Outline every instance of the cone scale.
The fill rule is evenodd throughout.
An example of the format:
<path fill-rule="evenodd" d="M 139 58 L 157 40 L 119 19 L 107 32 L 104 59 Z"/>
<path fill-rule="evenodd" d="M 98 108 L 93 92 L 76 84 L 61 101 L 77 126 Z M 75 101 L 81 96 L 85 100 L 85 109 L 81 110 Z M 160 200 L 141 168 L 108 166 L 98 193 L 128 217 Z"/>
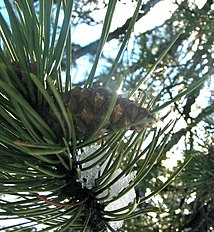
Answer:
<path fill-rule="evenodd" d="M 97 127 L 97 126 L 102 120 L 108 110 L 110 102 L 113 94 L 104 89 L 100 88 L 95 89 L 89 88 L 85 88 L 75 87 L 71 92 L 61 93 L 62 99 L 67 110 L 71 112 L 73 116 L 76 130 L 77 137 L 84 140 L 84 139 L 88 138 Z M 110 117 L 107 122 L 104 126 L 103 131 L 108 131 L 113 132 L 123 128 L 127 130 L 130 129 L 134 129 L 138 131 L 143 128 L 150 126 L 152 121 L 152 117 L 146 109 L 141 107 L 137 106 L 134 102 L 122 97 L 118 96 L 113 110 Z M 142 120 L 147 118 L 148 120 L 140 124 L 133 126 L 132 125 L 136 124 Z"/>

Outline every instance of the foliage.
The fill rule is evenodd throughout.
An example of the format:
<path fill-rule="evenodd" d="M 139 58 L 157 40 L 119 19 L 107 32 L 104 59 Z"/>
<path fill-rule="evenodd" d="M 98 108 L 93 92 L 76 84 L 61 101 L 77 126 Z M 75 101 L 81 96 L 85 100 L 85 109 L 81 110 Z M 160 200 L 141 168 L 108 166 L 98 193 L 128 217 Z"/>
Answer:
<path fill-rule="evenodd" d="M 73 1 L 40 1 L 36 4 L 32 1 L 14 1 L 14 7 L 8 0 L 4 1 L 9 17 L 9 23 L 0 15 L 1 35 L 0 62 L 0 130 L 0 193 L 5 195 L 0 200 L 1 207 L 0 212 L 1 220 L 18 218 L 26 220 L 18 225 L 6 227 L 3 230 L 22 231 L 41 225 L 45 227 L 42 231 L 58 230 L 63 231 L 88 231 L 114 231 L 120 228 L 125 219 L 124 230 L 135 231 L 142 228 L 148 230 L 159 227 L 150 216 L 155 212 L 156 220 L 164 218 L 162 228 L 172 221 L 174 210 L 180 203 L 173 205 L 174 194 L 185 198 L 185 194 L 193 194 L 186 189 L 184 183 L 194 186 L 194 192 L 199 192 L 198 185 L 194 185 L 195 176 L 191 169 L 198 169 L 196 160 L 185 170 L 193 175 L 187 182 L 182 176 L 173 184 L 172 180 L 179 175 L 192 158 L 194 142 L 189 148 L 184 162 L 170 172 L 161 165 L 161 160 L 169 149 L 174 145 L 174 130 L 175 123 L 169 122 L 161 128 L 156 127 L 150 128 L 142 127 L 138 130 L 128 130 L 126 125 L 113 131 L 102 131 L 116 107 L 118 97 L 116 92 L 122 82 L 125 91 L 129 91 L 128 98 L 135 97 L 139 109 L 143 107 L 153 115 L 163 109 L 168 109 L 172 104 L 186 121 L 190 120 L 189 126 L 185 133 L 191 132 L 198 120 L 190 118 L 191 107 L 199 93 L 199 88 L 213 72 L 205 69 L 209 62 L 201 63 L 200 56 L 205 54 L 199 51 L 195 52 L 192 58 L 180 65 L 179 62 L 185 49 L 182 43 L 193 29 L 188 26 L 192 18 L 182 14 L 184 27 L 175 28 L 171 21 L 163 28 L 156 28 L 160 35 L 150 43 L 144 38 L 153 38 L 153 31 L 136 37 L 137 60 L 129 64 L 125 58 L 125 50 L 142 7 L 142 1 L 138 1 L 134 14 L 126 29 L 115 59 L 109 59 L 111 64 L 102 75 L 96 76 L 105 43 L 109 40 L 111 23 L 117 1 L 109 1 L 101 35 L 97 47 L 90 73 L 82 85 L 83 89 L 95 88 L 101 84 L 107 89 L 113 76 L 117 82 L 117 86 L 109 96 L 107 109 L 97 126 L 86 140 L 77 134 L 78 122 L 75 118 L 75 114 L 65 103 L 64 94 L 72 95 L 74 91 L 71 73 L 72 55 L 71 32 L 72 10 L 81 15 Z M 204 38 L 204 30 L 199 30 L 198 37 L 202 39 L 198 43 L 210 42 L 211 34 Z M 153 202 L 158 193 L 162 195 L 163 203 L 158 205 Z M 178 228 L 177 217 L 183 224 L 186 220 L 178 215 L 174 222 L 174 229 Z M 147 95 L 138 93 L 143 83 L 148 91 Z M 201 156 L 200 164 L 207 169 L 208 161 Z M 188 96 L 186 101 L 192 102 L 181 109 L 184 96 Z M 203 46 L 206 52 L 206 60 L 211 56 L 208 47 Z M 208 31 L 210 29 L 209 20 L 210 14 L 205 19 Z M 86 112 L 86 107 L 77 107 L 81 114 Z M 132 115 L 136 112 L 126 109 L 127 114 Z M 177 184 L 184 189 L 177 193 Z M 183 22 L 180 18 L 175 17 L 175 21 Z M 161 212 L 165 212 L 172 207 L 166 216 Z M 90 23 L 94 20 L 90 19 L 82 19 Z M 142 121 L 147 125 L 147 116 Z M 180 6 L 185 10 L 184 2 Z M 204 113 L 210 113 L 210 107 Z M 166 75 L 168 81 L 171 85 L 166 84 Z M 98 98 L 105 98 L 100 93 Z M 163 174 L 166 179 L 161 181 Z M 161 83 L 162 88 L 156 88 Z M 203 178 L 208 177 L 202 173 Z M 79 93 L 78 98 L 83 98 Z M 130 74 L 134 69 L 134 75 Z"/>

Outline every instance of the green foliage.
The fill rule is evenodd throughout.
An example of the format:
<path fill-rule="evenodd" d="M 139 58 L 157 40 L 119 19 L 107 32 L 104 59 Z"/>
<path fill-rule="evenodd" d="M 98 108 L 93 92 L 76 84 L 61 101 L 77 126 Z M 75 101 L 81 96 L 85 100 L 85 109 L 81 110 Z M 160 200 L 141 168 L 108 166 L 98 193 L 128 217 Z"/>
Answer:
<path fill-rule="evenodd" d="M 96 231 L 115 230 L 120 226 L 115 226 L 113 222 L 127 220 L 131 223 L 143 215 L 154 212 L 158 214 L 160 210 L 155 206 L 146 203 L 163 190 L 177 177 L 190 161 L 192 156 L 188 155 L 184 162 L 171 174 L 166 181 L 154 187 L 150 193 L 135 197 L 134 188 L 138 188 L 150 175 L 158 163 L 169 140 L 174 124 L 169 123 L 160 129 L 156 128 L 149 129 L 145 128 L 138 132 L 134 131 L 126 133 L 125 127 L 112 133 L 99 134 L 111 115 L 114 109 L 117 97 L 116 90 L 113 94 L 107 111 L 101 122 L 88 140 L 84 141 L 77 138 L 72 114 L 64 104 L 60 93 L 72 91 L 72 83 L 70 75 L 70 66 L 72 62 L 71 47 L 71 28 L 73 1 L 57 1 L 56 6 L 52 0 L 39 0 L 39 12 L 35 8 L 34 1 L 14 1 L 14 8 L 9 1 L 4 0 L 9 18 L 9 23 L 5 21 L 4 16 L 0 14 L 1 37 L 2 43 L 0 49 L 0 181 L 0 193 L 4 195 L 0 201 L 0 220 L 17 218 L 26 220 L 18 225 L 5 227 L 4 230 L 17 231 L 23 231 L 39 225 L 46 227 L 42 231 L 58 230 L 63 231 L 84 231 L 91 230 Z M 108 7 L 93 67 L 84 86 L 91 87 L 96 80 L 95 74 L 103 47 L 108 38 L 111 21 L 117 1 L 110 1 Z M 139 1 L 122 43 L 117 56 L 112 65 L 109 74 L 104 78 L 104 83 L 111 79 L 118 65 L 132 31 L 143 1 Z M 159 106 L 151 98 L 149 107 L 153 114 L 177 101 L 203 84 L 207 76 L 199 79 L 193 84 Z M 145 77 L 136 80 L 130 97 L 137 93 L 140 86 L 145 80 L 164 59 L 168 51 L 172 49 L 182 32 L 179 32 L 170 42 L 160 54 L 158 58 L 147 71 Z M 48 124 L 41 112 L 45 107 L 49 108 L 59 124 L 63 135 L 56 134 L 52 125 Z M 66 62 L 66 76 L 64 81 L 62 73 L 62 61 Z M 129 196 L 128 204 L 119 205 L 118 201 Z M 146 105 L 146 98 L 141 97 L 140 106 Z M 112 203 L 115 208 L 106 210 Z M 64 15 L 60 26 L 61 15 Z M 139 228 L 134 225 L 133 231 Z M 123 82 L 122 77 L 118 82 Z"/>

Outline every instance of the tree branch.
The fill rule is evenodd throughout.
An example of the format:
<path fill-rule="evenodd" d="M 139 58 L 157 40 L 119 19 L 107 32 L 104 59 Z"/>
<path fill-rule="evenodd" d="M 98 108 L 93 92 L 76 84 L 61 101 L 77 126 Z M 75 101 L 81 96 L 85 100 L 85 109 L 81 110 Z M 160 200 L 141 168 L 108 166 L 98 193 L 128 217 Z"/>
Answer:
<path fill-rule="evenodd" d="M 73 62 L 75 63 L 76 60 L 81 57 L 87 54 L 95 54 L 99 43 L 100 39 L 97 40 L 83 47 L 76 45 L 75 46 L 73 50 Z M 131 16 L 130 18 L 126 20 L 126 22 L 122 26 L 118 28 L 114 31 L 110 33 L 107 39 L 107 42 L 111 41 L 113 39 L 118 39 L 119 37 L 124 35 L 127 30 L 132 18 Z M 151 8 L 155 6 L 156 4 L 160 2 L 160 0 L 150 0 L 150 1 L 143 5 L 141 11 L 142 9 L 142 13 L 139 13 L 137 18 L 136 22 L 138 21 L 149 12 Z"/>
<path fill-rule="evenodd" d="M 187 128 L 183 128 L 181 129 L 177 132 L 173 134 L 172 134 L 171 138 L 169 142 L 165 147 L 163 153 L 164 155 L 168 151 L 175 145 L 178 143 L 182 136 L 185 136 L 187 133 L 188 132 L 200 122 L 205 119 L 205 118 L 213 113 L 214 113 L 214 103 L 212 103 L 212 104 L 202 110 L 202 111 L 197 117 L 192 120 L 192 123 L 187 126 Z"/>

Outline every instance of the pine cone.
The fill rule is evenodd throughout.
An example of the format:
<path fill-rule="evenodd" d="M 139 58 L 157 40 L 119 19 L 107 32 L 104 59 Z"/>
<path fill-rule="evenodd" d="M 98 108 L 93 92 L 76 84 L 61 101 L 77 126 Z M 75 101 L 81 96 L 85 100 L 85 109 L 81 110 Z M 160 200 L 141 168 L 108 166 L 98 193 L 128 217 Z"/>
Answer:
<path fill-rule="evenodd" d="M 106 113 L 108 109 L 110 102 L 112 98 L 112 93 L 102 88 L 93 89 L 91 88 L 84 88 L 76 87 L 69 92 L 64 93 L 60 93 L 66 109 L 70 111 L 72 114 L 75 126 L 75 130 L 77 138 L 84 140 L 90 137 L 90 136 L 97 127 L 102 120 Z M 143 128 L 151 126 L 154 122 L 154 118 L 150 115 L 147 109 L 140 107 L 134 102 L 128 99 L 118 96 L 116 102 L 114 109 L 109 119 L 105 125 L 103 129 L 107 131 L 113 132 L 119 129 L 125 128 L 126 130 L 131 129 L 138 131 Z M 49 106 L 50 105 L 45 104 L 41 106 L 34 103 L 32 99 L 31 94 L 22 93 L 28 102 L 37 110 L 47 123 L 52 129 L 57 136 L 60 142 L 63 134 L 60 124 L 55 115 Z M 24 79 L 22 76 L 22 72 L 20 64 L 17 62 L 12 62 L 11 65 L 25 87 Z M 30 71 L 36 74 L 36 70 L 35 65 L 30 65 Z M 36 95 L 36 86 L 33 85 L 35 92 Z"/>
<path fill-rule="evenodd" d="M 61 93 L 62 99 L 67 110 L 71 112 L 73 116 L 76 132 L 77 138 L 84 140 L 90 136 L 102 120 L 106 113 L 108 109 L 112 96 L 112 94 L 106 90 L 101 88 L 94 89 L 90 88 L 83 88 L 75 87 L 71 92 Z M 153 117 L 149 113 L 146 109 L 138 106 L 132 101 L 128 99 L 118 96 L 116 102 L 114 109 L 109 119 L 103 129 L 113 132 L 123 128 L 127 129 L 133 129 L 138 131 L 143 128 L 151 126 L 154 121 Z M 53 121 L 53 114 L 50 110 L 46 111 L 44 116 L 48 124 L 52 126 L 55 125 L 55 129 L 57 134 L 59 134 L 60 126 L 57 121 Z M 138 126 L 136 124 L 139 122 Z"/>

